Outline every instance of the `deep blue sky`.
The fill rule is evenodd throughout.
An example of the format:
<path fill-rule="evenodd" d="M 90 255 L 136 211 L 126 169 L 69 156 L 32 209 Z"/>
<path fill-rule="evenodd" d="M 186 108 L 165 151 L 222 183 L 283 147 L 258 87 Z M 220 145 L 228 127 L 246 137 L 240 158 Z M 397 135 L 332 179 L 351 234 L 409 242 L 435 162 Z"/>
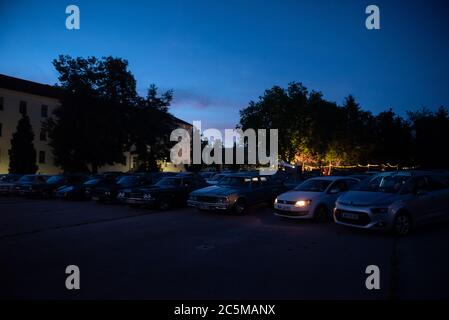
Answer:
<path fill-rule="evenodd" d="M 352 93 L 364 108 L 377 113 L 389 107 L 400 113 L 425 106 L 434 109 L 441 105 L 449 106 L 449 32 L 448 5 L 443 1 L 351 1 L 347 0 L 311 1 L 226 0 L 186 1 L 18 1 L 0 0 L 0 73 L 52 84 L 57 82 L 57 75 L 50 62 L 61 53 L 76 56 L 119 56 L 129 60 L 130 68 L 137 79 L 139 92 L 144 94 L 147 86 L 153 82 L 162 89 L 172 88 L 175 92 L 175 102 L 171 109 L 175 115 L 188 121 L 201 120 L 208 126 L 233 128 L 239 119 L 237 111 L 262 94 L 264 90 L 274 85 L 286 86 L 291 81 L 303 82 L 308 88 L 322 91 L 326 99 L 342 103 L 346 95 Z M 370 4 L 377 4 L 381 11 L 381 31 L 368 31 L 365 27 L 365 7 Z M 70 4 L 79 5 L 81 12 L 81 29 L 77 31 L 65 30 L 65 7 Z"/>

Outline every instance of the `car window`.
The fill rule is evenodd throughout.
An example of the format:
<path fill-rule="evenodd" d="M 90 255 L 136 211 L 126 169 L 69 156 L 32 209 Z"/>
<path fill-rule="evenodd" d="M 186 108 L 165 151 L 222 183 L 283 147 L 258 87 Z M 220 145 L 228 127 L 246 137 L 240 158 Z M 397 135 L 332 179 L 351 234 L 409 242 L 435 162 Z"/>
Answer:
<path fill-rule="evenodd" d="M 341 180 L 337 180 L 331 185 L 330 190 L 334 189 L 338 189 L 340 192 L 347 191 L 348 189 L 346 182 L 346 180 L 340 179 Z"/>
<path fill-rule="evenodd" d="M 310 179 L 305 181 L 293 189 L 296 191 L 319 192 L 324 192 L 327 188 L 330 185 L 331 181 L 326 179 Z"/>
<path fill-rule="evenodd" d="M 239 186 L 241 187 L 245 186 L 245 187 L 250 185 L 251 183 L 251 179 L 247 177 L 228 176 L 224 176 L 218 183 L 218 185 L 223 186 Z"/>
<path fill-rule="evenodd" d="M 447 179 L 446 178 L 446 182 L 443 176 L 429 176 L 428 179 L 428 187 L 429 191 L 434 191 L 446 189 L 449 187 Z"/>
<path fill-rule="evenodd" d="M 354 179 L 347 179 L 346 182 L 348 191 L 349 190 L 353 190 L 356 185 L 358 185 L 359 181 Z"/>
<path fill-rule="evenodd" d="M 403 193 L 407 194 L 408 193 L 416 193 L 419 191 L 429 191 L 429 186 L 427 178 L 428 177 L 422 176 L 418 177 L 416 177 L 412 179 L 410 183 L 405 187 Z"/>

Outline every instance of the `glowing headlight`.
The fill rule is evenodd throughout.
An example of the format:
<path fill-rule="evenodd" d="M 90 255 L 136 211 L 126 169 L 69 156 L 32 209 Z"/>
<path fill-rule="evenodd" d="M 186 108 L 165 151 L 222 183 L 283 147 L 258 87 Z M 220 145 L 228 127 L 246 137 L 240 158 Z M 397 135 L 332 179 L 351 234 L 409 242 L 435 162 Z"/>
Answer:
<path fill-rule="evenodd" d="M 295 207 L 305 207 L 309 205 L 310 205 L 311 201 L 312 200 L 300 200 L 295 203 Z"/>
<path fill-rule="evenodd" d="M 278 201 L 277 197 L 276 199 L 275 197 L 274 203 L 276 204 Z"/>

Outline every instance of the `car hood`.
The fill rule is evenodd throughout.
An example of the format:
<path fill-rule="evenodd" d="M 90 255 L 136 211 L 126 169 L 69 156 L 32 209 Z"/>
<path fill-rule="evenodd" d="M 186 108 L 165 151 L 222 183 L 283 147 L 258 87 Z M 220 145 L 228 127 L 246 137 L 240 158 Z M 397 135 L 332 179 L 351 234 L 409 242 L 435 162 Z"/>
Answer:
<path fill-rule="evenodd" d="M 398 194 L 394 194 L 381 192 L 375 192 L 353 191 L 349 191 L 338 198 L 338 203 L 345 205 L 363 206 L 380 205 L 388 205 L 398 200 L 400 196 Z"/>
<path fill-rule="evenodd" d="M 320 192 L 315 192 L 295 191 L 289 191 L 282 194 L 277 197 L 278 200 L 292 201 L 305 200 L 313 200 L 318 198 L 324 193 Z"/>
<path fill-rule="evenodd" d="M 150 186 L 146 187 L 133 188 L 132 191 L 132 192 L 143 193 L 145 193 L 169 191 L 177 189 L 177 187 L 172 187 L 168 186 L 166 187 L 156 186 Z"/>
<path fill-rule="evenodd" d="M 229 186 L 221 186 L 213 185 L 215 186 L 211 186 L 200 189 L 193 192 L 192 194 L 198 196 L 198 195 L 219 196 L 225 196 L 237 193 L 243 189 L 241 188 L 237 188 Z"/>

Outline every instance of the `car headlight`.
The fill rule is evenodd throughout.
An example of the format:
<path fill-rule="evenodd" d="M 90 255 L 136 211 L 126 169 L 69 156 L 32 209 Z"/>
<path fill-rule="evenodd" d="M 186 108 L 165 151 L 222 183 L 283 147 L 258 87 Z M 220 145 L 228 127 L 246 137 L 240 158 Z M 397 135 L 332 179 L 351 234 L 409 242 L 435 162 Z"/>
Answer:
<path fill-rule="evenodd" d="M 276 204 L 278 201 L 277 197 L 276 199 L 275 197 L 274 203 Z"/>
<path fill-rule="evenodd" d="M 227 203 L 228 202 L 228 198 L 226 197 L 221 197 L 223 198 L 218 198 L 217 201 L 219 203 Z"/>
<path fill-rule="evenodd" d="M 125 197 L 125 193 L 123 192 L 119 192 L 118 194 L 118 198 L 124 198 Z"/>
<path fill-rule="evenodd" d="M 151 199 L 151 194 L 145 194 L 144 193 L 143 198 L 147 200 L 150 199 Z"/>
<path fill-rule="evenodd" d="M 388 209 L 387 207 L 383 207 L 381 208 L 370 208 L 372 209 L 370 211 L 374 214 L 384 214 L 388 213 Z"/>
<path fill-rule="evenodd" d="M 112 193 L 110 191 L 106 191 L 103 193 L 107 196 L 108 196 Z"/>
<path fill-rule="evenodd" d="M 295 207 L 305 207 L 309 205 L 310 205 L 311 201 L 312 200 L 300 200 L 295 203 Z"/>

